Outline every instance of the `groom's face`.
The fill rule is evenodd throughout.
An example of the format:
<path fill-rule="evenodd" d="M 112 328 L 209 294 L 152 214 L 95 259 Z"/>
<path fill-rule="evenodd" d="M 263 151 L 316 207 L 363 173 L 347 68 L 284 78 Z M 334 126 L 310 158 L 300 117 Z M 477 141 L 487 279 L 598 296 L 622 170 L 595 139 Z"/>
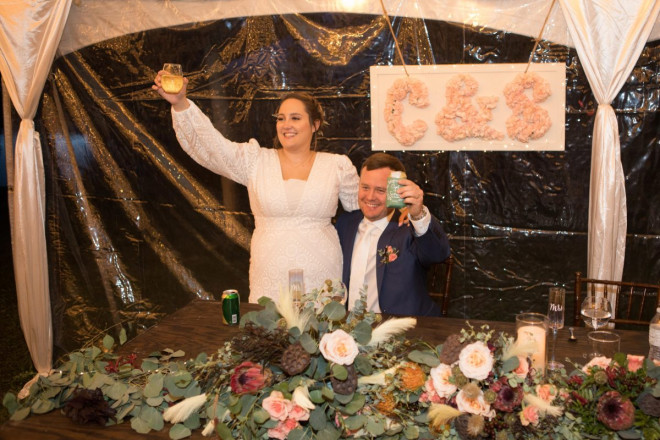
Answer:
<path fill-rule="evenodd" d="M 361 168 L 358 197 L 359 206 L 366 219 L 370 221 L 375 221 L 387 216 L 391 210 L 386 207 L 387 179 L 391 172 L 390 167 L 386 167 L 372 170 Z"/>

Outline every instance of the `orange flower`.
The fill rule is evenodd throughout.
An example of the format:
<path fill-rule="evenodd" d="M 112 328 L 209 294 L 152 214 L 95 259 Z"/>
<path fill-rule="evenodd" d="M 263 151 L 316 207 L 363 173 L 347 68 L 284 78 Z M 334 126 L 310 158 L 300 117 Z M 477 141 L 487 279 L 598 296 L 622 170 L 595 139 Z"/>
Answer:
<path fill-rule="evenodd" d="M 374 406 L 378 411 L 385 415 L 392 415 L 396 407 L 396 402 L 394 396 L 391 392 L 385 392 L 377 395 L 379 402 Z"/>
<path fill-rule="evenodd" d="M 420 366 L 415 363 L 407 362 L 398 369 L 401 383 L 401 388 L 406 391 L 415 391 L 423 387 L 426 381 L 426 375 Z"/>

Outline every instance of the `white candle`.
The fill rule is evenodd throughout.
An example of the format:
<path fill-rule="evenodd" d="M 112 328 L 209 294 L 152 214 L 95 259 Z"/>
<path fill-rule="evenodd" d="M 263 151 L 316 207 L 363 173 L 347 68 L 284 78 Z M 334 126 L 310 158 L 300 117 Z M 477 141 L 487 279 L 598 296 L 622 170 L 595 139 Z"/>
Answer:
<path fill-rule="evenodd" d="M 534 326 L 531 325 L 527 326 L 522 326 L 518 328 L 517 333 L 518 340 L 522 343 L 532 342 L 535 345 L 536 349 L 535 353 L 532 353 L 532 367 L 542 373 L 545 367 L 546 349 L 546 331 L 544 326 Z"/>

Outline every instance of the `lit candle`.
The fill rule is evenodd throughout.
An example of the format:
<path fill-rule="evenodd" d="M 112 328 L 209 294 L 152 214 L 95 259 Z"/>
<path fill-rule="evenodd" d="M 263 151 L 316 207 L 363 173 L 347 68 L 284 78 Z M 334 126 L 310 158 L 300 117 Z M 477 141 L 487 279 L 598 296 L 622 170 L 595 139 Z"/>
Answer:
<path fill-rule="evenodd" d="M 538 371 L 543 372 L 545 367 L 546 349 L 546 330 L 544 326 L 527 325 L 519 327 L 517 331 L 517 335 L 519 343 L 525 343 L 532 342 L 536 348 L 535 352 L 532 355 L 532 367 Z"/>

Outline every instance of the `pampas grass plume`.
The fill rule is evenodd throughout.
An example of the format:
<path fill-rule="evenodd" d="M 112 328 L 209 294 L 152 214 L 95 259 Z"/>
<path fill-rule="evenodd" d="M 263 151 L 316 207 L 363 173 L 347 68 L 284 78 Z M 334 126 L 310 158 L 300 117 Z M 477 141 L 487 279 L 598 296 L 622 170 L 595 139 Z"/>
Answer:
<path fill-rule="evenodd" d="M 430 409 L 428 413 L 429 420 L 431 425 L 436 431 L 440 431 L 444 430 L 445 426 L 449 424 L 453 419 L 461 415 L 460 411 L 448 405 L 442 404 L 433 404 Z"/>
<path fill-rule="evenodd" d="M 285 319 L 288 329 L 295 327 L 299 328 L 302 331 L 304 331 L 311 317 L 311 311 L 306 310 L 301 313 L 298 307 L 294 302 L 292 292 L 288 289 L 280 288 L 279 296 L 276 307 L 281 316 Z"/>
<path fill-rule="evenodd" d="M 201 394 L 196 396 L 187 398 L 173 406 L 169 407 L 163 414 L 163 419 L 173 424 L 179 423 L 185 421 L 192 414 L 201 408 L 206 401 L 206 394 Z"/>
<path fill-rule="evenodd" d="M 366 384 L 379 385 L 383 386 L 387 385 L 388 381 L 387 380 L 387 376 L 392 376 L 395 374 L 397 367 L 392 367 L 392 368 L 367 376 L 362 376 L 358 378 L 358 385 Z"/>
<path fill-rule="evenodd" d="M 392 337 L 415 327 L 416 323 L 416 318 L 405 317 L 407 318 L 390 318 L 382 323 L 373 330 L 371 339 L 366 346 L 375 346 L 386 341 Z"/>
<path fill-rule="evenodd" d="M 557 417 L 561 415 L 563 411 L 561 407 L 552 405 L 539 397 L 535 395 L 531 394 L 524 394 L 523 400 L 526 404 L 531 405 L 537 407 L 542 415 L 545 414 L 552 416 Z"/>

